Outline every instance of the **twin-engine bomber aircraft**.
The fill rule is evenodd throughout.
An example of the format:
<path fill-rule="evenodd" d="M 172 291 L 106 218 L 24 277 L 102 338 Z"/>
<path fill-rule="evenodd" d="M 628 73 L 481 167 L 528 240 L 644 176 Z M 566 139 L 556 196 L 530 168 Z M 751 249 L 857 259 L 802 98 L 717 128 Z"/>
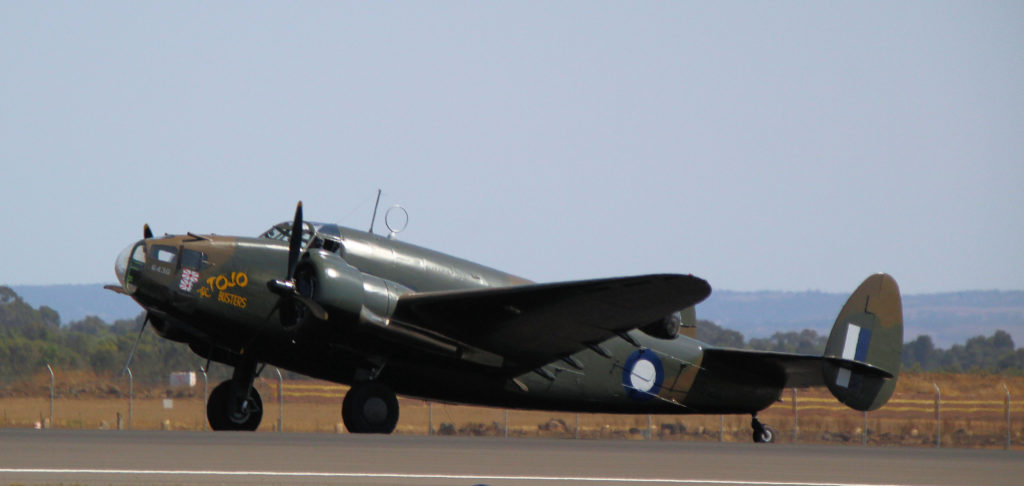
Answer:
<path fill-rule="evenodd" d="M 854 409 L 868 412 L 884 405 L 893 393 L 900 365 L 902 341 L 902 307 L 897 283 L 887 274 L 872 275 L 852 294 L 835 321 L 823 357 L 723 348 L 696 341 L 696 305 L 711 294 L 709 283 L 695 276 L 666 274 L 538 284 L 488 267 L 375 234 L 332 225 L 303 222 L 301 201 L 292 222 L 278 224 L 257 238 L 191 234 L 154 237 L 147 224 L 143 238 L 118 255 L 115 267 L 121 286 L 107 287 L 130 296 L 146 310 L 147 321 L 161 337 L 188 344 L 200 357 L 232 366 L 233 376 L 212 390 L 206 412 L 213 430 L 256 430 L 262 418 L 262 401 L 252 382 L 266 364 L 351 386 L 342 404 L 343 422 L 351 433 L 391 433 L 400 417 L 396 393 L 433 400 L 509 408 L 611 413 L 672 414 L 751 414 L 754 442 L 773 442 L 775 433 L 757 420 L 757 413 L 778 400 L 785 387 L 826 386 L 839 401 Z"/>

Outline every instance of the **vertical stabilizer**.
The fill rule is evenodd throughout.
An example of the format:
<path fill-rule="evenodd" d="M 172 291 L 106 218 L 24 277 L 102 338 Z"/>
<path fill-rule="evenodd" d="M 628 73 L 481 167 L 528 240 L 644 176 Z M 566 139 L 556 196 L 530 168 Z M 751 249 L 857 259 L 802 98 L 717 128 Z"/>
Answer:
<path fill-rule="evenodd" d="M 867 411 L 878 409 L 888 401 L 894 391 L 900 367 L 903 340 L 902 307 L 898 285 L 892 277 L 886 274 L 876 274 L 867 278 L 850 297 L 840 312 L 832 329 L 825 351 L 824 380 L 831 392 L 839 401 L 856 410 Z M 869 373 L 871 367 L 892 375 L 889 379 L 876 373 Z M 867 365 L 868 369 L 857 365 Z"/>

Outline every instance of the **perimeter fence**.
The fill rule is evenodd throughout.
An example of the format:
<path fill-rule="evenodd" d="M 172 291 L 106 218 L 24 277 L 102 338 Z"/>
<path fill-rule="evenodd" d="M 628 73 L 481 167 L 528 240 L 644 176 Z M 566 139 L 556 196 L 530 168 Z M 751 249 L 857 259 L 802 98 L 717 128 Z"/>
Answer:
<path fill-rule="evenodd" d="M 776 431 L 776 442 L 929 447 L 1024 448 L 1024 387 L 1024 376 L 904 374 L 891 401 L 879 410 L 866 413 L 854 411 L 837 402 L 826 389 L 785 390 L 779 402 L 758 414 L 758 419 Z M 569 413 L 511 410 L 440 403 L 400 397 L 400 419 L 395 433 L 404 434 L 521 437 L 594 438 L 743 442 L 751 441 L 750 415 L 634 415 Z M 212 385 L 203 380 L 190 386 L 135 389 L 130 372 L 120 385 L 76 382 L 73 377 L 61 380 L 59 370 L 50 369 L 33 381 L 38 382 L 30 392 L 0 394 L 3 426 L 49 428 L 206 430 L 205 403 Z M 344 433 L 340 404 L 349 387 L 316 380 L 282 380 L 280 373 L 267 372 L 254 383 L 263 398 L 264 413 L 260 431 Z"/>

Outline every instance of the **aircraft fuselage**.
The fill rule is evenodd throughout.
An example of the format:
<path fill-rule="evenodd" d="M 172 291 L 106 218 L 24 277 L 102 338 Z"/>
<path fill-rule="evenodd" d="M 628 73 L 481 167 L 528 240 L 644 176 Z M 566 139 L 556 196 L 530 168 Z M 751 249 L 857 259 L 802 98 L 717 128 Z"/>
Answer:
<path fill-rule="evenodd" d="M 779 397 L 782 387 L 765 386 L 761 375 L 711 376 L 701 371 L 704 344 L 684 335 L 661 339 L 635 329 L 536 368 L 510 372 L 508 367 L 471 358 L 461 344 L 402 323 L 375 326 L 367 323 L 351 305 L 360 305 L 373 316 L 389 316 L 398 297 L 411 292 L 459 291 L 531 284 L 528 280 L 458 258 L 374 234 L 323 224 L 308 236 L 304 259 L 316 259 L 327 272 L 354 274 L 357 297 L 334 291 L 330 299 L 318 298 L 328 312 L 327 320 L 316 320 L 267 287 L 288 272 L 289 243 L 283 239 L 180 235 L 145 239 L 128 248 L 119 259 L 118 272 L 125 290 L 148 311 L 155 330 L 165 338 L 187 343 L 198 355 L 233 366 L 243 362 L 267 363 L 318 378 L 347 384 L 373 378 L 392 386 L 397 393 L 429 399 L 503 407 L 593 412 L 651 413 L 752 413 L 767 407 Z M 312 297 L 327 291 L 322 285 L 301 290 Z"/>

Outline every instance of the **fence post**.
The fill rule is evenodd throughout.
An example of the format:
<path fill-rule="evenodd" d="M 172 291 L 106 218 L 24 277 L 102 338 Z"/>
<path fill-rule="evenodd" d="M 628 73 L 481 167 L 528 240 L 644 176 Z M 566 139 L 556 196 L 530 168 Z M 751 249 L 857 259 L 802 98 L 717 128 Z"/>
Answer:
<path fill-rule="evenodd" d="M 936 392 L 935 406 L 936 426 L 936 448 L 941 448 L 941 393 L 940 389 L 937 384 L 933 382 L 933 386 Z"/>
<path fill-rule="evenodd" d="M 50 375 L 50 399 L 49 422 L 49 426 L 51 429 L 54 425 L 54 410 L 55 382 L 55 378 L 53 370 L 50 364 L 48 363 L 46 365 Z"/>
<path fill-rule="evenodd" d="M 580 428 L 579 421 L 579 413 L 577 412 L 575 417 L 576 421 L 575 427 L 575 431 L 574 436 L 575 434 L 575 439 L 579 439 L 579 432 Z"/>
<path fill-rule="evenodd" d="M 283 432 L 283 377 L 279 369 L 279 368 L 274 367 L 278 377 L 278 381 L 279 415 L 277 425 L 278 433 Z"/>
<path fill-rule="evenodd" d="M 798 420 L 798 393 L 797 388 L 792 388 L 792 396 L 793 424 L 793 442 L 794 444 L 798 442 L 799 423 Z"/>
<path fill-rule="evenodd" d="M 867 411 L 863 411 L 863 415 L 862 438 L 862 445 L 867 446 L 868 423 L 867 416 Z"/>
<path fill-rule="evenodd" d="M 647 440 L 651 440 L 653 434 L 652 433 L 652 415 L 648 413 L 647 418 L 647 426 L 646 431 L 644 435 Z"/>
<path fill-rule="evenodd" d="M 433 436 L 434 434 L 433 408 L 433 402 L 428 402 L 428 436 Z"/>
<path fill-rule="evenodd" d="M 133 430 L 133 375 L 130 369 L 126 367 L 125 369 L 129 379 L 129 402 L 128 425 L 128 430 Z"/>
<path fill-rule="evenodd" d="M 1005 449 L 1010 451 L 1011 447 L 1011 402 L 1010 393 L 1005 383 L 1004 382 L 1003 386 L 1005 393 L 1005 407 L 1006 429 L 1006 440 Z"/>
<path fill-rule="evenodd" d="M 201 368 L 203 380 L 203 387 L 204 391 L 203 402 L 201 409 L 207 405 L 208 401 L 208 393 L 207 370 L 205 366 Z M 206 430 L 207 425 L 207 421 L 205 415 L 201 421 L 202 426 L 202 430 Z"/>
<path fill-rule="evenodd" d="M 724 415 L 720 415 L 720 427 L 719 442 L 724 442 Z"/>
<path fill-rule="evenodd" d="M 509 410 L 505 408 L 505 418 L 504 437 L 508 439 L 509 431 Z"/>

